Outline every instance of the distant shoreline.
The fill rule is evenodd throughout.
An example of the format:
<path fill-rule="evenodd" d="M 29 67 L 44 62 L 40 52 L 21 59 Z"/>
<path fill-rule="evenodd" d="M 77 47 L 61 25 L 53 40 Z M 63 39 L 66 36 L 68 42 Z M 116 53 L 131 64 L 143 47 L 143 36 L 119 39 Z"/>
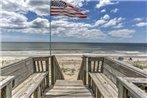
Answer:
<path fill-rule="evenodd" d="M 87 44 L 88 43 L 89 44 L 93 44 L 91 43 L 96 44 L 146 44 L 147 46 L 147 42 L 145 43 L 138 43 L 128 42 L 130 43 L 126 42 L 50 42 L 53 43 L 74 43 Z M 1 42 L 1 44 L 4 43 L 51 43 L 49 42 Z"/>
<path fill-rule="evenodd" d="M 133 57 L 138 56 L 147 57 L 147 52 L 131 51 L 114 51 L 116 52 L 112 51 L 97 51 L 89 53 L 78 51 L 79 52 L 74 51 L 70 52 L 72 51 L 68 52 L 70 51 L 57 51 L 59 52 L 55 51 L 52 51 L 52 55 L 62 55 L 60 56 L 65 55 L 80 55 L 78 56 L 87 55 L 91 55 L 106 56 L 123 56 L 127 57 L 131 56 L 131 57 L 135 56 Z M 4 56 L 28 56 L 26 57 L 33 56 L 43 56 L 41 55 L 45 56 L 49 56 L 50 55 L 50 51 L 0 51 L 1 55 Z"/>

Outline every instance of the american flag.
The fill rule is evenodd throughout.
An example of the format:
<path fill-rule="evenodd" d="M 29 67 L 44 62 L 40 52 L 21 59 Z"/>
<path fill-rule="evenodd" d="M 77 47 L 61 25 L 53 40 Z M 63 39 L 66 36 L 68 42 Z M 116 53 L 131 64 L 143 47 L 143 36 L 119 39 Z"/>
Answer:
<path fill-rule="evenodd" d="M 87 15 L 83 13 L 78 9 L 70 4 L 60 0 L 52 0 L 51 3 L 51 15 L 54 16 L 66 16 L 80 18 L 87 18 Z"/>

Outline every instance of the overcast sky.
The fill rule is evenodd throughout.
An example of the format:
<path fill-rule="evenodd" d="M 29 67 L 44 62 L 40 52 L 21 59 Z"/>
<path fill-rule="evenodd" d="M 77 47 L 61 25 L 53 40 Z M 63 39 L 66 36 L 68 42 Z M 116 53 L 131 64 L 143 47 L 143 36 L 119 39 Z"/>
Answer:
<path fill-rule="evenodd" d="M 52 41 L 63 42 L 115 42 L 142 43 L 147 43 L 147 1 L 143 0 L 134 0 L 130 1 L 124 0 L 119 1 L 101 0 L 66 0 L 66 1 L 79 8 L 87 13 L 88 17 L 87 19 L 80 19 L 65 17 L 59 17 L 52 16 Z M 0 33 L 2 41 L 6 41 L 10 42 L 14 41 L 19 42 L 45 42 L 49 41 L 49 0 L 0 0 L 0 6 L 2 9 L 0 12 L 0 25 L 1 33 Z"/>

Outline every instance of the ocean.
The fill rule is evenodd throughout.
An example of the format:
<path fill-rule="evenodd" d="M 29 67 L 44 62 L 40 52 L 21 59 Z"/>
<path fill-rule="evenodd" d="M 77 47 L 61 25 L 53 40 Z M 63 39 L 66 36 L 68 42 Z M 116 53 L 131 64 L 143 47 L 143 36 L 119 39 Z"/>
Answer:
<path fill-rule="evenodd" d="M 65 51 L 63 52 L 69 51 L 67 52 L 72 51 L 78 51 L 78 52 L 80 51 L 86 53 L 90 53 L 96 51 L 113 51 L 111 52 L 116 51 L 133 51 L 146 52 L 147 50 L 147 43 L 88 43 L 72 42 L 52 42 L 51 47 L 53 51 Z M 49 51 L 50 47 L 50 43 L 46 42 L 2 42 L 1 45 L 1 51 Z"/>

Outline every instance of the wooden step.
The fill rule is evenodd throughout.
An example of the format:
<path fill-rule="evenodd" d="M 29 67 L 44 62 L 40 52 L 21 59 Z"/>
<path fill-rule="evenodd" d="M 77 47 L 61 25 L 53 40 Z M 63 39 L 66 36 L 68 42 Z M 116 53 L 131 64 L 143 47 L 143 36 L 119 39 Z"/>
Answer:
<path fill-rule="evenodd" d="M 57 80 L 53 88 L 53 89 L 50 90 L 45 93 L 45 98 L 76 98 L 74 97 L 81 98 L 93 98 L 89 90 L 84 86 L 82 81 L 80 80 L 73 81 L 63 80 Z"/>

